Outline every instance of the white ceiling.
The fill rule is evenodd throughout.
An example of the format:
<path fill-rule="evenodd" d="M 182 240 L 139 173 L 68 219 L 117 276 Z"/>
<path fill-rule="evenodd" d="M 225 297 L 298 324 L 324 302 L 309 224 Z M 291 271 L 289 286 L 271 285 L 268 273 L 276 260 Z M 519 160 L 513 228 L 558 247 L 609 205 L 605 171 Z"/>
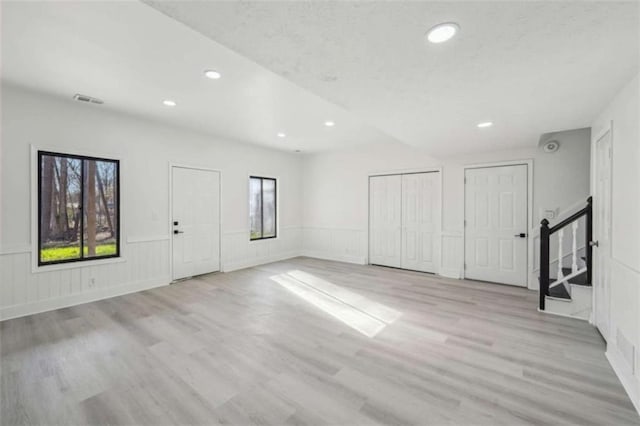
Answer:
<path fill-rule="evenodd" d="M 341 108 L 313 94 L 146 5 L 138 2 L 2 2 L 2 83 L 21 85 L 70 100 L 76 92 L 104 99 L 104 106 L 86 105 L 87 108 L 108 108 L 152 119 L 184 126 L 235 140 L 265 145 L 273 148 L 308 152 L 339 148 L 360 143 L 393 140 L 382 132 L 364 124 Z M 217 69 L 223 74 L 222 79 L 214 81 L 203 77 L 203 71 L 210 68 Z M 163 99 L 174 99 L 178 105 L 173 109 L 162 105 Z M 334 120 L 337 124 L 332 129 L 323 125 L 326 120 Z M 275 135 L 282 131 L 288 135 L 283 140 Z"/>
<path fill-rule="evenodd" d="M 587 126 L 621 86 L 638 71 L 639 35 L 639 2 L 583 1 L 412 2 L 408 1 L 298 2 L 283 1 L 189 2 L 163 0 L 146 3 L 318 95 L 347 109 L 356 116 L 402 141 L 425 148 L 435 155 L 536 145 L 542 133 Z M 424 44 L 423 35 L 434 24 L 453 20 L 461 25 L 461 33 L 450 42 L 438 45 Z M 478 130 L 476 123 L 493 120 L 495 127 Z"/>

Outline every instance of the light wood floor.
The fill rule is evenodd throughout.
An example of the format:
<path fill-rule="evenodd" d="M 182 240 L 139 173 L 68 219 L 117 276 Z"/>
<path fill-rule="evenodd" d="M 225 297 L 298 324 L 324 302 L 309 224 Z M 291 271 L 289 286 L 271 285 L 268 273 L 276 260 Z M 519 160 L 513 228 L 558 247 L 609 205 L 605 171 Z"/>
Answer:
<path fill-rule="evenodd" d="M 537 294 L 523 289 L 468 281 L 450 280 L 419 273 L 299 258 L 226 274 L 213 274 L 157 289 L 1 323 L 1 424 L 239 424 L 301 425 L 306 424 L 504 424 L 590 424 L 607 425 L 640 424 L 640 420 L 604 356 L 604 344 L 597 332 L 586 322 L 537 313 Z M 399 312 L 401 316 L 370 339 L 269 278 L 293 270 L 304 271 Z"/>

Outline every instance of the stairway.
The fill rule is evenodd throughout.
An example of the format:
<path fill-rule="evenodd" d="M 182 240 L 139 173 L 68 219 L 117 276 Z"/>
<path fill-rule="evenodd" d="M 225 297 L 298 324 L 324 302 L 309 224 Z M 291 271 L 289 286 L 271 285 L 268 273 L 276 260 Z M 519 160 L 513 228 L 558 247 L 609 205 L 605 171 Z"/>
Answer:
<path fill-rule="evenodd" d="M 549 288 L 549 295 L 545 296 L 546 301 L 545 308 L 546 312 L 564 316 L 568 316 L 588 320 L 591 313 L 592 305 L 592 285 L 588 282 L 586 270 L 578 275 L 568 280 L 568 287 L 562 284 Z M 564 276 L 571 275 L 571 268 L 562 268 Z M 551 286 L 558 280 L 552 279 Z"/>
<path fill-rule="evenodd" d="M 549 226 L 549 222 L 545 219 L 541 220 L 540 235 L 540 295 L 539 310 L 544 312 L 587 320 L 591 317 L 593 292 L 591 283 L 592 271 L 592 198 L 589 197 L 584 208 L 553 226 Z M 555 279 L 551 277 L 550 246 L 550 237 L 555 233 L 558 237 L 558 256 L 553 269 L 557 271 Z M 585 217 L 584 229 L 579 232 L 585 232 L 585 256 L 579 259 L 577 240 L 579 229 L 578 219 Z M 563 244 L 564 238 L 569 238 L 568 242 L 571 243 L 570 259 L 571 267 L 564 267 Z"/>

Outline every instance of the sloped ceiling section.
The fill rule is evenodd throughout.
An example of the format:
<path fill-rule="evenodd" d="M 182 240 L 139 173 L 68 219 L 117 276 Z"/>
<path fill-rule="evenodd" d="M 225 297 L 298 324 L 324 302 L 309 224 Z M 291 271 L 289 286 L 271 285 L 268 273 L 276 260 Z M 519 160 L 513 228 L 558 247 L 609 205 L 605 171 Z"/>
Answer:
<path fill-rule="evenodd" d="M 370 124 L 407 143 L 426 148 L 432 155 L 448 155 L 463 152 L 535 146 L 541 133 L 588 126 L 596 113 L 638 69 L 639 35 L 639 2 L 529 2 L 273 2 L 184 2 L 164 1 L 144 1 L 158 10 L 322 97 L 345 108 Z M 436 45 L 425 43 L 424 33 L 436 23 L 456 21 L 462 30 L 451 42 Z M 489 119 L 496 124 L 490 129 L 477 129 L 476 124 Z"/>
<path fill-rule="evenodd" d="M 359 120 L 343 109 L 150 7 L 137 1 L 36 1 L 32 2 L 1 2 L 2 83 L 25 87 L 73 102 L 71 97 L 77 93 L 104 99 L 104 106 L 84 105 L 88 107 L 110 109 L 203 132 L 231 140 L 255 144 L 286 151 L 301 150 L 305 153 L 342 148 L 372 141 L 385 142 L 395 139 Z M 222 72 L 222 79 L 213 81 L 204 76 L 204 71 L 212 68 Z M 169 109 L 161 103 L 166 99 L 174 100 L 178 105 Z M 335 120 L 336 126 L 330 128 L 323 125 L 326 120 Z M 276 137 L 279 132 L 286 133 L 286 138 Z"/>

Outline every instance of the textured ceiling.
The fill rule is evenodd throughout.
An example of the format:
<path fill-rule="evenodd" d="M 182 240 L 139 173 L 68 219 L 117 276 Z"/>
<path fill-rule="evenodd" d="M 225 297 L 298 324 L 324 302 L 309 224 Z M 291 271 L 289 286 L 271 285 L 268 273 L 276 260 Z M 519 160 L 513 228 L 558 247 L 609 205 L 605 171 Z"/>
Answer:
<path fill-rule="evenodd" d="M 393 139 L 377 129 L 363 123 L 342 108 L 303 89 L 286 79 L 140 2 L 124 1 L 62 1 L 0 2 L 2 10 L 1 22 L 2 82 L 23 86 L 68 100 L 77 92 L 105 100 L 103 106 L 83 105 L 89 108 L 105 108 L 189 128 L 228 139 L 262 145 L 281 150 L 310 152 L 341 148 L 371 141 L 383 142 Z M 204 77 L 203 71 L 212 67 L 223 73 L 221 80 L 212 81 Z M 164 98 L 178 102 L 174 109 L 162 105 Z M 330 129 L 323 124 L 328 119 L 338 123 Z M 286 132 L 287 138 L 277 138 L 277 132 Z"/>
<path fill-rule="evenodd" d="M 364 121 L 405 142 L 423 147 L 435 155 L 536 145 L 541 133 L 588 126 L 595 115 L 638 69 L 639 45 L 639 2 L 480 2 L 261 2 L 177 2 L 164 1 L 144 1 L 160 11 L 318 95 L 343 107 Z M 460 23 L 461 31 L 452 41 L 438 45 L 426 44 L 423 37 L 428 28 L 445 20 Z M 493 120 L 495 127 L 478 130 L 476 123 Z"/>

